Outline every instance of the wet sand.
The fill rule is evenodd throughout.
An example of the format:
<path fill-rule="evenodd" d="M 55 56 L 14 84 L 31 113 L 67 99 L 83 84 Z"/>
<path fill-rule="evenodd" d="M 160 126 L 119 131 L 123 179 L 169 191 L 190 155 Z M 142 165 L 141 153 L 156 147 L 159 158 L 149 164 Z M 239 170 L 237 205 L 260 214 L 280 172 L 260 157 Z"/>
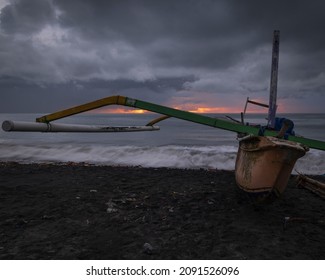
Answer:
<path fill-rule="evenodd" d="M 71 163 L 63 165 L 2 163 L 0 165 L 0 259 L 142 259 L 325 259 L 325 201 L 309 191 L 296 185 L 295 176 L 291 177 L 287 189 L 281 198 L 270 204 L 255 205 L 236 185 L 234 172 L 213 170 L 187 170 L 163 168 L 121 167 L 95 166 Z M 324 181 L 324 176 L 313 177 Z"/>

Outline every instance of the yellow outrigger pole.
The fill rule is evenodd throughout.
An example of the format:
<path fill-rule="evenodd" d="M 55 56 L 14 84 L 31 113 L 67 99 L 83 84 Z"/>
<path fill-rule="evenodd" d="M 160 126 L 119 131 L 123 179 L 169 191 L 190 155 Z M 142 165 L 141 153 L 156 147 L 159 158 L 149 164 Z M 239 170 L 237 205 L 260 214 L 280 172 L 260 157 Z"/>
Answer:
<path fill-rule="evenodd" d="M 77 106 L 69 108 L 36 118 L 36 122 L 25 122 L 7 121 L 3 122 L 2 127 L 5 131 L 30 131 L 53 132 L 122 132 L 159 130 L 159 127 L 153 125 L 169 117 L 174 117 L 180 119 L 225 130 L 232 131 L 237 133 L 255 136 L 263 135 L 264 136 L 278 136 L 278 132 L 261 126 L 252 126 L 211 117 L 186 111 L 176 109 L 123 96 L 116 95 L 104 98 Z M 162 114 L 163 116 L 153 120 L 144 126 L 138 126 L 122 127 L 74 125 L 50 123 L 53 121 L 77 114 L 110 105 L 118 105 L 136 108 Z M 325 150 L 325 142 L 318 140 L 289 135 L 287 140 L 299 143 L 314 149 Z"/>
<path fill-rule="evenodd" d="M 217 118 L 213 118 L 208 116 L 180 110 L 152 103 L 123 96 L 111 96 L 108 97 L 70 108 L 40 117 L 36 119 L 36 122 L 43 123 L 49 123 L 56 120 L 105 106 L 112 105 L 119 105 L 141 109 L 162 114 L 163 116 L 156 119 L 146 125 L 150 127 L 159 122 L 169 117 L 173 117 L 213 127 L 244 134 L 257 136 L 263 134 L 265 136 L 272 136 L 276 137 L 279 132 L 262 127 L 246 125 Z M 289 135 L 287 140 L 300 143 L 314 149 L 325 150 L 325 143 L 324 141 Z"/>
<path fill-rule="evenodd" d="M 285 189 L 296 160 L 305 155 L 309 148 L 317 149 L 325 151 L 325 142 L 318 140 L 295 136 L 291 131 L 293 126 L 292 121 L 275 117 L 276 110 L 277 81 L 279 46 L 279 31 L 274 31 L 272 63 L 270 94 L 269 105 L 247 99 L 244 111 L 241 115 L 241 122 L 231 119 L 231 121 L 180 110 L 119 95 L 104 98 L 39 117 L 35 122 L 25 122 L 7 121 L 3 122 L 2 127 L 5 131 L 30 131 L 53 132 L 118 132 L 149 131 L 160 130 L 155 124 L 168 118 L 172 117 L 192 122 L 238 133 L 239 144 L 235 167 L 235 175 L 238 186 L 245 191 L 261 199 L 277 197 L 281 195 Z M 151 121 L 146 126 L 119 127 L 59 124 L 54 121 L 70 116 L 109 105 L 118 105 L 137 108 L 161 114 L 162 116 Z M 245 124 L 244 117 L 248 103 L 268 108 L 268 122 L 266 126 Z"/>
<path fill-rule="evenodd" d="M 289 135 L 286 139 L 279 139 L 280 133 L 265 126 L 256 126 L 246 125 L 242 123 L 220 119 L 168 107 L 123 96 L 111 96 L 39 117 L 35 122 L 25 122 L 5 121 L 2 126 L 5 131 L 30 131 L 57 132 L 61 131 L 66 132 L 118 132 L 145 131 L 160 130 L 155 124 L 168 118 L 173 117 L 200 124 L 235 132 L 240 134 L 239 145 L 236 161 L 235 172 L 236 181 L 239 187 L 245 191 L 253 195 L 257 201 L 262 201 L 266 199 L 273 199 L 280 196 L 285 189 L 292 170 L 297 159 L 305 155 L 309 148 L 325 150 L 325 142 L 319 140 L 311 139 Z M 153 120 L 146 125 L 141 127 L 94 127 L 78 125 L 58 124 L 54 121 L 70 116 L 109 105 L 118 105 L 136 108 L 162 114 L 160 117 Z"/>

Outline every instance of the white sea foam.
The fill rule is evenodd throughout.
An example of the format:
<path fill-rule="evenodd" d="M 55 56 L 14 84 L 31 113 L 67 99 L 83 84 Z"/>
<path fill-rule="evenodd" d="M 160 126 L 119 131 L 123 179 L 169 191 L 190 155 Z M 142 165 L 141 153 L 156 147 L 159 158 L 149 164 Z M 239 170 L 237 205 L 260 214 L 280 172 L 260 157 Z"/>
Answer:
<path fill-rule="evenodd" d="M 294 173 L 295 175 L 296 171 L 300 173 L 306 174 L 325 175 L 325 152 L 323 151 L 311 149 L 311 150 L 307 152 L 305 156 L 299 159 L 296 164 L 294 169 Z"/>
<path fill-rule="evenodd" d="M 229 170 L 234 170 L 238 144 L 236 140 L 236 134 L 231 132 L 173 119 L 169 119 L 162 123 L 160 131 L 152 132 L 133 132 L 129 134 L 122 133 L 110 134 L 95 134 L 79 133 L 75 134 L 63 133 L 35 133 L 5 132 L 0 129 L 0 161 L 37 162 L 87 162 L 99 165 L 126 165 L 152 167 L 190 168 L 195 169 L 199 168 Z M 137 116 L 133 115 L 88 115 L 77 117 L 72 117 L 71 122 L 79 124 L 96 124 L 101 125 L 109 123 L 111 125 L 143 125 L 154 117 L 146 114 Z M 295 128 L 296 132 L 311 138 L 325 141 L 324 134 L 325 114 L 298 115 L 289 116 L 296 124 Z M 311 149 L 303 158 L 299 159 L 295 167 L 296 171 L 306 174 L 325 174 L 325 152 Z M 15 114 L 8 115 L 0 114 L 0 119 L 25 120 L 32 120 L 38 116 Z M 251 115 L 249 121 L 257 123 L 261 116 Z"/>
<path fill-rule="evenodd" d="M 80 162 L 85 162 L 103 165 L 128 165 L 148 167 L 164 167 L 187 168 L 214 168 L 228 170 L 234 169 L 235 159 L 237 148 L 232 146 L 201 147 L 191 146 L 187 147 L 172 145 L 156 147 L 120 146 L 109 146 L 89 144 L 80 144 L 40 145 L 36 146 L 32 145 L 20 145 L 6 144 L 2 143 L 0 147 L 0 160 L 5 161 L 34 162 L 65 162 L 69 161 Z"/>
<path fill-rule="evenodd" d="M 115 165 L 132 166 L 155 167 L 185 168 L 198 169 L 198 168 L 228 170 L 234 170 L 237 151 L 237 147 L 224 145 L 220 146 L 188 146 L 170 145 L 154 147 L 150 146 L 116 146 L 79 143 L 69 144 L 68 143 L 31 145 L 11 144 L 2 142 L 0 146 L 0 161 L 15 161 L 28 163 L 33 162 L 39 163 L 42 162 L 86 162 L 99 165 Z M 303 158 L 299 159 L 295 167 L 296 171 L 306 174 L 325 174 L 325 163 L 323 151 L 311 150 Z"/>

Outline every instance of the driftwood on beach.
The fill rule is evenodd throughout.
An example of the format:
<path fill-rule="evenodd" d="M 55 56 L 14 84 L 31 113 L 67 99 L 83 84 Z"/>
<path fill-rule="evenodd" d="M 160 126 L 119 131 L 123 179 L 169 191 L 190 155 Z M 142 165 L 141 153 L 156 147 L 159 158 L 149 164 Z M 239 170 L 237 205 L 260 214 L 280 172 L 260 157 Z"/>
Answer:
<path fill-rule="evenodd" d="M 325 183 L 320 182 L 316 180 L 310 178 L 304 175 L 300 174 L 299 175 L 297 178 L 297 184 L 307 189 L 321 197 L 325 199 Z"/>

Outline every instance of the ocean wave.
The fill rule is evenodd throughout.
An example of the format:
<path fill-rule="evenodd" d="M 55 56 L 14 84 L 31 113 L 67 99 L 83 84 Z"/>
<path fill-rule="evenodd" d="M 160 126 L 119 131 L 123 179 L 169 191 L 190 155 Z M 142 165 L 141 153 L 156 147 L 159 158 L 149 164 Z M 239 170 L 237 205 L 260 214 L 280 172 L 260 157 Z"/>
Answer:
<path fill-rule="evenodd" d="M 237 148 L 233 146 L 210 146 L 206 147 L 196 146 L 183 146 L 171 145 L 154 147 L 148 146 L 141 147 L 139 146 L 110 146 L 90 144 L 68 144 L 50 145 L 42 144 L 38 145 L 6 144 L 2 143 L 0 147 L 0 160 L 5 161 L 32 162 L 65 162 L 69 161 L 78 162 L 86 162 L 94 164 L 107 165 L 121 165 L 151 167 L 198 168 L 214 168 L 228 170 L 234 170 Z"/>
<path fill-rule="evenodd" d="M 39 143 L 38 145 L 17 143 L 13 144 L 3 141 L 0 144 L 0 161 L 16 161 L 26 163 L 57 162 L 85 162 L 98 165 L 113 165 L 132 166 L 155 167 L 183 168 L 196 169 L 202 168 L 207 169 L 234 170 L 237 151 L 237 147 L 231 145 L 209 146 L 184 146 L 176 145 L 154 146 L 116 146 L 100 144 L 73 143 L 75 144 L 63 143 L 56 144 L 52 143 L 48 144 L 44 143 Z M 306 174 L 313 174 L 317 175 L 325 173 L 325 168 L 324 151 L 311 150 L 302 158 L 298 160 L 293 173 L 300 172 Z"/>

